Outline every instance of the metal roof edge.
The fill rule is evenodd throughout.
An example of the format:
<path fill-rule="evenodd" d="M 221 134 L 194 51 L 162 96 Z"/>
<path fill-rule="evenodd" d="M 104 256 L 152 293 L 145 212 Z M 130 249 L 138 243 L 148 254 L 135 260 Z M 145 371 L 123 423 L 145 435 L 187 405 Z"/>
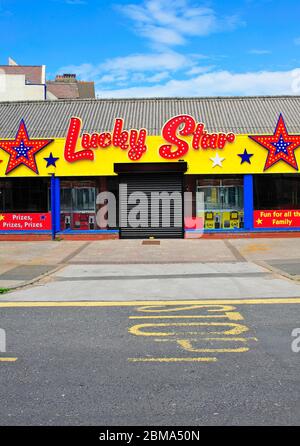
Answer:
<path fill-rule="evenodd" d="M 78 103 L 80 102 L 85 103 L 89 102 L 93 103 L 102 102 L 120 102 L 161 101 L 222 101 L 234 100 L 234 101 L 274 99 L 288 99 L 286 100 L 295 99 L 300 99 L 300 95 L 263 95 L 261 96 L 213 96 L 191 97 L 182 97 L 178 96 L 174 97 L 156 97 L 126 98 L 87 98 L 61 99 L 53 101 L 51 100 L 33 100 L 11 101 L 6 101 L 0 102 L 0 106 L 5 105 L 22 105 L 26 104 L 30 105 L 39 104 L 37 105 L 64 103 Z"/>

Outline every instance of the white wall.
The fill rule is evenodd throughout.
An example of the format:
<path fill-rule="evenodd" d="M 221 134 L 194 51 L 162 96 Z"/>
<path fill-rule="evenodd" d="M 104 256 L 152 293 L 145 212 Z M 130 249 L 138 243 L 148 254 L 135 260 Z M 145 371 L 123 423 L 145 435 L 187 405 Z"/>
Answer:
<path fill-rule="evenodd" d="M 8 101 L 31 100 L 45 100 L 45 89 L 44 85 L 30 85 L 25 83 L 25 75 L 8 75 L 0 71 L 0 101 Z"/>

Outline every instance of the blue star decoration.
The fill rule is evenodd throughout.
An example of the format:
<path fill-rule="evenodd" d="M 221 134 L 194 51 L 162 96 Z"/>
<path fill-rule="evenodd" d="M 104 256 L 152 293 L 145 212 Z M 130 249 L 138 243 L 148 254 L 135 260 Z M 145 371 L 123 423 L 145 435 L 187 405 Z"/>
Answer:
<path fill-rule="evenodd" d="M 241 164 L 245 163 L 246 161 L 249 164 L 251 164 L 251 158 L 253 155 L 254 154 L 249 154 L 247 151 L 247 149 L 245 149 L 243 154 L 238 154 L 238 155 L 241 159 Z"/>
<path fill-rule="evenodd" d="M 16 159 L 21 158 L 19 157 L 24 156 L 28 161 L 28 152 L 34 147 L 28 146 L 26 146 L 23 140 L 21 140 L 19 146 L 14 149 L 17 151 Z"/>
<path fill-rule="evenodd" d="M 47 164 L 46 168 L 50 167 L 51 166 L 57 167 L 56 166 L 56 162 L 60 159 L 57 157 L 53 157 L 52 151 L 49 156 L 46 158 L 43 159 L 47 162 Z"/>
<path fill-rule="evenodd" d="M 279 139 L 278 142 L 275 142 L 271 144 L 276 148 L 275 155 L 280 154 L 278 153 L 283 153 L 287 155 L 288 155 L 288 148 L 291 144 L 290 142 L 286 142 L 284 139 L 282 134 L 281 134 Z"/>

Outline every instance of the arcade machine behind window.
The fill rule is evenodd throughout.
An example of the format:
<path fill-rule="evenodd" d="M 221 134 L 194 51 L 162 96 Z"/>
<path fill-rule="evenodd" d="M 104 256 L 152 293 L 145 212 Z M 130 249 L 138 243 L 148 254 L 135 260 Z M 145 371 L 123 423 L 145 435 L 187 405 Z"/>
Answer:
<path fill-rule="evenodd" d="M 96 224 L 96 188 L 95 184 L 88 182 L 83 183 L 81 182 L 73 182 L 63 181 L 61 187 L 61 230 L 92 230 L 97 229 Z"/>
<path fill-rule="evenodd" d="M 203 178 L 197 180 L 196 191 L 203 194 L 204 198 L 204 211 L 202 204 L 197 207 L 197 216 L 204 218 L 204 228 L 210 230 L 226 230 L 244 228 L 243 200 L 243 182 L 242 178 L 236 177 L 230 177 L 226 178 Z"/>

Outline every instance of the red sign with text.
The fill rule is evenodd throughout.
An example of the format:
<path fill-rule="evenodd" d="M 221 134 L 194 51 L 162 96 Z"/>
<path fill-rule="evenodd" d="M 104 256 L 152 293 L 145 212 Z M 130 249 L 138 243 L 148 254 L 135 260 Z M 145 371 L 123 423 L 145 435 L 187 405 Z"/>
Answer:
<path fill-rule="evenodd" d="M 18 231 L 28 231 L 47 230 L 51 230 L 51 213 L 0 213 L 0 230 L 5 231 L 11 231 L 9 230 Z"/>
<path fill-rule="evenodd" d="M 259 228 L 273 228 L 271 229 L 279 228 L 277 229 L 284 228 L 300 228 L 300 210 L 261 210 L 254 212 L 254 228 L 258 229 Z"/>

